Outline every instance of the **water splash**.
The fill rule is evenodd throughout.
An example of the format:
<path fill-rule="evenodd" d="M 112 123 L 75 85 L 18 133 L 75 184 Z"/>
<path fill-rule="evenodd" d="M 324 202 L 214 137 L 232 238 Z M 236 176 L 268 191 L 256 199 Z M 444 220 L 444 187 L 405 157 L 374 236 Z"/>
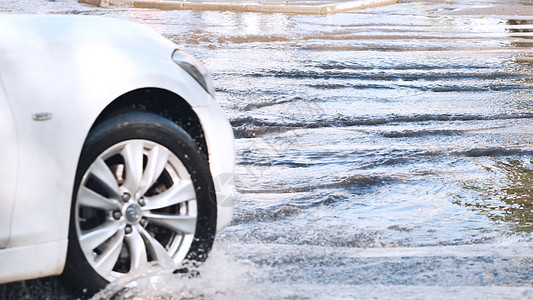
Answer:
<path fill-rule="evenodd" d="M 112 283 L 108 287 L 92 297 L 91 300 L 104 300 L 108 299 L 119 300 L 158 299 L 164 300 L 181 299 L 237 299 L 243 294 L 254 295 L 253 282 L 251 281 L 261 279 L 263 270 L 250 262 L 234 260 L 228 253 L 232 245 L 221 243 L 215 245 L 208 260 L 199 266 L 192 263 L 184 263 L 186 271 L 176 272 L 156 266 L 147 266 L 135 272 Z"/>

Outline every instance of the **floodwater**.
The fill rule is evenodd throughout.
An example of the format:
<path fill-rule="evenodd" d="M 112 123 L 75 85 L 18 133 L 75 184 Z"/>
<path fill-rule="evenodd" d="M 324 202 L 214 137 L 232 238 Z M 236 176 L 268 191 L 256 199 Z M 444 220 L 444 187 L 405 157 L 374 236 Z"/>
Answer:
<path fill-rule="evenodd" d="M 150 26 L 204 62 L 213 75 L 219 101 L 231 121 L 236 137 L 238 194 L 233 224 L 219 234 L 210 259 L 200 270 L 200 277 L 181 278 L 151 269 L 111 287 L 96 297 L 179 299 L 374 299 L 441 299 L 533 299 L 533 6 L 526 1 L 419 1 L 327 16 L 217 12 L 166 11 L 126 9 L 107 10 L 80 5 L 72 1 L 0 1 L 2 13 L 58 13 L 100 15 L 136 21 Z M 130 289 L 117 293 L 125 285 Z"/>

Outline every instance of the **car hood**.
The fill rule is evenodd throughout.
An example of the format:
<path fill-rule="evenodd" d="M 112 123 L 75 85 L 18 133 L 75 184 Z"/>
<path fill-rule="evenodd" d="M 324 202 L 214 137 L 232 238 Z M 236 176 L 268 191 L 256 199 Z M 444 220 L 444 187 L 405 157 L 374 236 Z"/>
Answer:
<path fill-rule="evenodd" d="M 89 16 L 44 15 L 40 16 L 26 15 L 2 15 L 0 19 L 0 50 L 4 55 L 6 51 L 20 51 L 33 46 L 41 46 L 49 44 L 89 44 L 101 43 L 109 45 L 118 44 L 122 46 L 143 47 L 161 47 L 168 51 L 168 47 L 175 47 L 174 44 L 144 25 L 112 18 Z"/>

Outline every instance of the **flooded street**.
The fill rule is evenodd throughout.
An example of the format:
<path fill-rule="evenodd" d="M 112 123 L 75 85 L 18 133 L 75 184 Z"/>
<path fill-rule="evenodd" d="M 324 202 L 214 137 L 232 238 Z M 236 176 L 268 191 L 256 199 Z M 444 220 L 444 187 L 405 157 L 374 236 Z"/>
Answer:
<path fill-rule="evenodd" d="M 533 6 L 524 1 L 447 1 L 411 2 L 326 16 L 219 12 L 99 9 L 67 0 L 49 1 L 20 1 L 0 0 L 0 13 L 49 13 L 99 15 L 131 20 L 146 24 L 204 62 L 214 77 L 218 100 L 232 123 L 236 139 L 238 192 L 233 224 L 218 234 L 211 259 L 200 269 L 201 277 L 176 279 L 174 275 L 157 274 L 135 278 L 136 286 L 118 297 L 128 299 L 156 297 L 198 299 L 420 299 L 533 299 Z M 100 295 L 105 298 L 120 290 L 121 283 Z"/>

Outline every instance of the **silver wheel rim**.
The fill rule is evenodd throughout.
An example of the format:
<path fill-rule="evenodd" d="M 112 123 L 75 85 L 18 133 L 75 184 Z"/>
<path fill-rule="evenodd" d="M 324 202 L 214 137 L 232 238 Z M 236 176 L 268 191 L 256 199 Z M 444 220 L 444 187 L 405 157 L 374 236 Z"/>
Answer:
<path fill-rule="evenodd" d="M 95 159 L 83 176 L 77 195 L 75 221 L 78 239 L 82 250 L 88 262 L 99 275 L 109 281 L 135 271 L 151 262 L 156 262 L 166 268 L 172 268 L 178 265 L 185 257 L 193 241 L 197 219 L 197 205 L 194 187 L 189 173 L 178 157 L 165 147 L 155 142 L 144 140 L 129 140 L 111 146 Z"/>

